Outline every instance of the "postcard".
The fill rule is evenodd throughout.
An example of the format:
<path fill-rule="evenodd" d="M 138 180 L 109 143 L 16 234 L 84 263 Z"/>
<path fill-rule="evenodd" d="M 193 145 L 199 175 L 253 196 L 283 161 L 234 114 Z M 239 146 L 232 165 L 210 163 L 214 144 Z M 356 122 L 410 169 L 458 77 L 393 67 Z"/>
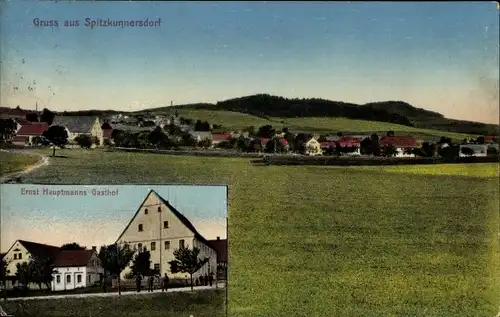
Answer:
<path fill-rule="evenodd" d="M 79 269 L 63 270 L 28 285 L 32 295 L 8 278 L 0 307 L 13 316 L 43 311 L 46 317 L 65 316 L 70 307 L 86 307 L 71 314 L 76 317 L 104 315 L 110 317 L 154 315 L 206 317 L 221 316 L 250 317 L 357 316 L 496 317 L 500 311 L 499 126 L 500 31 L 498 2 L 467 2 L 199 1 L 1 1 L 0 20 L 0 160 L 2 252 L 8 252 L 8 261 L 25 261 L 25 243 L 42 243 L 59 250 L 63 245 L 83 246 L 101 266 L 78 275 Z M 109 257 L 98 257 L 103 246 L 104 254 L 139 255 L 138 263 L 151 263 L 104 274 Z M 182 246 L 199 247 L 199 256 L 193 258 L 194 274 L 173 255 Z M 43 300 L 21 301 L 13 298 L 66 296 L 55 304 Z M 94 285 L 90 294 L 80 294 L 79 283 Z M 167 297 L 157 299 L 168 274 Z M 139 207 L 146 198 L 151 207 Z M 192 253 L 178 251 L 179 258 Z"/>
<path fill-rule="evenodd" d="M 226 316 L 225 302 L 227 279 L 227 186 L 167 185 L 128 185 L 106 186 L 4 184 L 1 188 L 1 241 L 3 296 L 10 314 L 18 315 L 22 312 L 13 308 L 21 301 L 31 300 L 23 309 L 41 309 L 29 304 L 39 302 L 43 305 L 55 300 L 71 301 L 80 298 L 96 298 L 95 306 L 117 311 L 130 308 L 113 302 L 115 296 L 128 296 L 129 305 L 135 301 L 137 305 L 147 300 L 150 310 L 161 310 L 169 302 L 168 310 L 196 316 L 210 312 L 211 316 Z M 205 303 L 200 306 L 193 305 L 201 300 Z M 68 315 L 72 308 L 66 307 Z"/>

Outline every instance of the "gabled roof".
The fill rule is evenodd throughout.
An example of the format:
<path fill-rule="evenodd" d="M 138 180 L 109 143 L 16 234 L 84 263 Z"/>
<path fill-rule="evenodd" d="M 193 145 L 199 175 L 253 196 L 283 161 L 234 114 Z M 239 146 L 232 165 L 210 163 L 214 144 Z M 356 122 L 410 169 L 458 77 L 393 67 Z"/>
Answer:
<path fill-rule="evenodd" d="M 336 142 L 334 141 L 323 141 L 325 142 L 320 142 L 322 148 L 325 148 L 336 147 Z"/>
<path fill-rule="evenodd" d="M 22 125 L 18 132 L 17 133 L 18 136 L 41 136 L 48 128 L 48 124 L 46 123 L 37 123 L 33 122 L 33 123 Z"/>
<path fill-rule="evenodd" d="M 208 241 L 209 243 L 216 252 L 217 254 L 217 262 L 228 262 L 227 257 L 228 259 L 227 252 L 228 249 L 227 244 L 227 239 L 219 239 L 215 240 L 210 240 Z"/>
<path fill-rule="evenodd" d="M 213 133 L 212 136 L 212 140 L 215 141 L 221 141 L 228 140 L 233 136 L 229 133 Z"/>
<path fill-rule="evenodd" d="M 20 244 L 24 246 L 26 250 L 30 253 L 30 255 L 37 257 L 54 257 L 60 251 L 59 247 L 43 244 L 28 241 L 24 240 L 17 240 Z M 13 247 L 15 244 L 14 242 Z"/>
<path fill-rule="evenodd" d="M 72 133 L 90 133 L 93 126 L 95 122 L 99 117 L 95 116 L 55 116 L 54 121 L 53 119 L 52 126 L 57 125 L 65 127 Z"/>
<path fill-rule="evenodd" d="M 54 259 L 53 266 L 58 267 L 80 267 L 87 266 L 90 260 L 95 252 L 94 250 L 65 250 L 59 252 Z"/>
<path fill-rule="evenodd" d="M 176 209 L 166 200 L 162 197 L 154 190 L 150 190 L 138 208 L 136 212 L 126 227 L 120 235 L 116 241 L 117 243 L 130 226 L 132 222 L 140 211 L 146 200 L 150 194 L 156 195 L 162 203 L 166 205 L 169 209 L 183 224 L 185 226 L 193 233 L 196 239 L 202 242 L 208 246 L 211 247 L 209 243 L 196 229 L 189 220 Z"/>
<path fill-rule="evenodd" d="M 389 145 L 389 144 L 395 147 L 403 148 L 418 147 L 416 140 L 412 137 L 408 136 L 382 136 L 379 141 L 380 145 Z"/>

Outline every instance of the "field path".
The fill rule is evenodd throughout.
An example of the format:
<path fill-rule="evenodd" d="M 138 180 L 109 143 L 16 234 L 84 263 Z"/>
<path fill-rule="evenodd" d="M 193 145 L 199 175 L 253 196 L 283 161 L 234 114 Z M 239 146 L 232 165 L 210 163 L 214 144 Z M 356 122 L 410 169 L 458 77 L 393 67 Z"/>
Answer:
<path fill-rule="evenodd" d="M 41 154 L 29 151 L 30 152 L 24 151 L 15 151 L 0 150 L 0 151 L 12 153 L 17 153 L 25 155 L 26 154 L 33 154 L 40 157 L 40 160 L 35 164 L 28 167 L 22 171 L 18 172 L 11 173 L 0 177 L 0 183 L 6 183 L 13 182 L 17 179 L 30 173 L 44 166 L 49 165 L 49 159 L 47 156 L 41 155 Z"/>
<path fill-rule="evenodd" d="M 109 292 L 105 293 L 97 293 L 75 294 L 59 295 L 37 296 L 28 297 L 8 298 L 7 301 L 17 301 L 34 300 L 55 299 L 78 298 L 104 297 L 112 297 L 119 296 L 117 292 Z M 125 296 L 136 295 L 141 296 L 151 294 L 155 294 L 162 293 L 161 289 L 156 289 L 151 292 L 146 291 L 148 290 L 143 290 L 139 293 L 135 291 L 129 291 L 121 292 L 121 296 Z M 223 289 L 225 288 L 224 284 L 219 283 L 218 287 L 214 286 L 195 286 L 193 291 L 200 291 L 216 289 Z M 191 287 L 183 287 L 181 288 L 174 288 L 168 289 L 167 293 L 178 292 L 191 292 Z M 4 299 L 1 300 L 4 301 Z"/>

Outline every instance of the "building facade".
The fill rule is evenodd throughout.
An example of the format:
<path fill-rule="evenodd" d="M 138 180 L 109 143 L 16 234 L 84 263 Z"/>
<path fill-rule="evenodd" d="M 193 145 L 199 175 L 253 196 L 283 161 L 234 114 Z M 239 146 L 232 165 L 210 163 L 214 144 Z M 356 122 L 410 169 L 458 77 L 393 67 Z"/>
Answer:
<path fill-rule="evenodd" d="M 199 258 L 208 258 L 209 260 L 204 266 L 193 275 L 193 278 L 210 273 L 215 274 L 217 266 L 217 255 L 216 251 L 206 239 L 197 232 L 195 228 L 186 217 L 185 217 L 157 193 L 151 190 L 148 194 L 127 226 L 117 240 L 117 243 L 127 243 L 132 246 L 135 250 L 148 250 L 151 255 L 152 269 L 158 270 L 162 276 L 166 273 L 173 278 L 185 278 L 187 273 L 180 273 L 172 274 L 170 270 L 170 266 L 168 262 L 174 260 L 174 250 L 184 247 L 189 248 L 196 247 L 200 249 Z M 123 279 L 131 270 L 131 265 L 120 274 Z"/>
<path fill-rule="evenodd" d="M 95 247 L 91 250 L 73 250 L 61 251 L 55 258 L 53 265 L 54 270 L 51 288 L 54 291 L 68 290 L 90 286 L 100 281 L 104 270 L 101 266 Z"/>

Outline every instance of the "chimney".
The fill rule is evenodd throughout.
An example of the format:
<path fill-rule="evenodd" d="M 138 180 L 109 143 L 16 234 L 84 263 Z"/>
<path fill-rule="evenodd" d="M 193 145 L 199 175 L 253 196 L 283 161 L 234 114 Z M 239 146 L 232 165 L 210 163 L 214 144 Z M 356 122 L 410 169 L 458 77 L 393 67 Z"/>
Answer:
<path fill-rule="evenodd" d="M 218 235 L 216 239 L 218 242 L 220 239 L 220 237 Z"/>

